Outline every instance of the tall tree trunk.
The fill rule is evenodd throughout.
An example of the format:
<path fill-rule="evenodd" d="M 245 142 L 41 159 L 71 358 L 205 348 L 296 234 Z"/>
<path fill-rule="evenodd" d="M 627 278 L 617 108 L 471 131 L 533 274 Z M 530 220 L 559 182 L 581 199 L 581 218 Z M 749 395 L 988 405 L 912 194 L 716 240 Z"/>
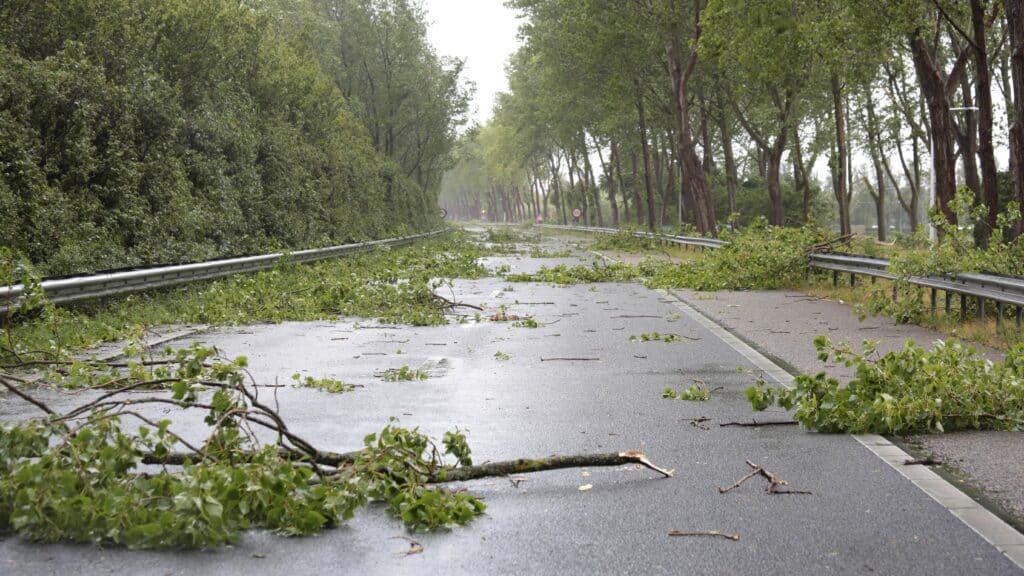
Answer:
<path fill-rule="evenodd" d="M 835 124 L 837 157 L 834 166 L 836 172 L 834 193 L 838 203 L 840 227 L 840 234 L 845 236 L 851 233 L 850 210 L 850 203 L 851 197 L 847 179 L 847 153 L 846 116 L 844 103 L 842 83 L 837 73 L 832 73 L 830 83 L 833 100 L 833 115 Z"/>
<path fill-rule="evenodd" d="M 652 171 L 654 183 L 654 188 L 663 208 L 666 193 L 665 189 L 664 160 L 664 152 L 662 148 L 660 140 L 656 131 L 652 131 L 652 142 L 653 152 L 651 160 L 652 164 Z M 663 224 L 662 220 L 659 216 L 658 227 Z M 663 212 L 663 209 L 659 213 Z"/>
<path fill-rule="evenodd" d="M 887 232 L 888 228 L 885 205 L 886 198 L 885 189 L 885 175 L 886 169 L 882 167 L 885 162 L 881 141 L 881 128 L 875 110 L 873 97 L 869 89 L 865 99 L 867 115 L 867 135 L 869 152 L 875 172 L 877 192 L 872 194 L 875 201 L 878 232 L 878 241 L 887 241 Z"/>
<path fill-rule="evenodd" d="M 1009 31 L 1014 103 L 1013 110 L 1013 123 L 1010 129 L 1010 144 L 1011 164 L 1014 169 L 1012 174 L 1015 196 L 1021 210 L 1015 229 L 1016 236 L 1024 232 L 1024 0 L 1005 0 L 1005 14 Z"/>
<path fill-rule="evenodd" d="M 629 203 L 627 190 L 624 184 L 624 179 L 622 173 L 620 150 L 616 142 L 612 141 L 611 146 L 611 156 L 610 161 L 612 169 L 615 173 L 616 181 L 618 189 L 622 197 L 622 208 L 623 212 L 620 224 L 628 224 L 630 220 L 629 213 Z"/>
<path fill-rule="evenodd" d="M 811 191 L 804 161 L 801 141 L 798 126 L 794 126 L 793 131 L 792 154 L 793 177 L 796 188 L 801 193 L 802 201 L 802 222 L 806 224 L 810 222 L 810 213 Z"/>
<path fill-rule="evenodd" d="M 634 206 L 636 214 L 636 224 L 641 227 L 644 225 L 643 206 L 642 199 L 639 190 L 639 176 L 638 159 L 635 151 L 631 153 L 632 169 L 632 188 L 634 199 Z"/>
<path fill-rule="evenodd" d="M 552 183 L 556 197 L 557 202 L 556 207 L 560 212 L 561 224 L 566 225 L 568 222 L 566 212 L 566 205 L 563 191 L 561 187 L 560 162 L 556 163 L 554 154 L 550 154 L 549 159 L 552 178 Z"/>
<path fill-rule="evenodd" d="M 729 214 L 731 215 L 737 212 L 736 201 L 736 197 L 738 185 L 737 167 L 732 146 L 732 128 L 731 123 L 727 117 L 727 113 L 723 108 L 718 118 L 720 134 L 721 135 L 725 168 L 726 184 L 727 195 Z"/>
<path fill-rule="evenodd" d="M 576 162 L 575 155 L 570 155 L 568 151 L 564 151 L 568 163 L 567 168 L 569 183 L 569 190 L 567 194 L 566 205 L 566 210 L 570 213 L 577 207 L 575 204 L 575 193 L 576 189 L 575 180 Z M 573 215 L 573 223 L 576 223 L 576 219 Z"/>
<path fill-rule="evenodd" d="M 766 151 L 766 173 L 770 204 L 770 224 L 782 227 L 785 223 L 785 212 L 782 195 L 781 184 L 781 162 L 786 140 L 785 135 L 779 135 L 776 142 L 781 142 L 783 146 L 774 146 Z"/>
<path fill-rule="evenodd" d="M 985 8 L 981 0 L 971 0 L 972 24 L 974 37 L 976 102 L 978 107 L 978 153 L 982 177 L 983 198 L 987 209 L 986 220 L 981 232 L 982 244 L 987 245 L 992 232 L 996 228 L 999 211 L 998 177 L 993 144 L 993 105 L 991 87 L 991 71 L 988 52 L 985 19 Z"/>
<path fill-rule="evenodd" d="M 953 150 L 953 130 L 951 121 L 949 97 L 950 87 L 959 86 L 959 75 L 963 73 L 966 61 L 966 50 L 959 54 L 953 70 L 948 77 L 941 70 L 919 29 L 910 38 L 911 51 L 921 90 L 926 100 L 930 122 L 932 141 L 932 164 L 935 199 L 939 209 L 948 223 L 955 225 L 958 217 L 952 210 L 951 203 L 955 194 L 955 158 Z"/>
<path fill-rule="evenodd" d="M 596 148 L 601 169 L 607 188 L 607 194 L 610 205 L 612 218 L 612 225 L 615 229 L 619 227 L 619 212 L 616 200 L 615 183 L 613 178 L 611 161 L 606 162 L 603 156 L 602 149 L 599 143 L 595 139 Z"/>
<path fill-rule="evenodd" d="M 646 191 L 648 227 L 652 233 L 656 231 L 655 218 L 655 210 L 650 168 L 650 156 L 648 134 L 646 120 L 646 112 L 639 78 L 634 79 L 636 91 L 636 104 L 639 117 L 640 136 L 644 169 L 644 182 Z"/>
<path fill-rule="evenodd" d="M 584 158 L 585 174 L 588 180 L 589 186 L 591 193 L 592 203 L 596 217 L 596 224 L 600 227 L 604 227 L 604 223 L 601 206 L 599 187 L 596 181 L 592 165 L 586 145 L 584 145 Z"/>
<path fill-rule="evenodd" d="M 688 188 L 694 199 L 694 210 L 693 217 L 699 234 L 717 236 L 710 186 L 696 151 L 690 116 L 689 83 L 696 68 L 698 53 L 692 49 L 685 63 L 682 59 L 681 44 L 680 38 L 674 36 L 668 47 L 670 70 L 672 76 L 675 101 L 675 109 L 677 124 L 678 152 L 681 171 L 685 182 L 684 188 Z M 695 22 L 699 22 L 699 16 L 703 3 L 699 0 L 694 2 Z M 696 24 L 693 41 L 698 41 L 700 34 L 700 27 Z"/>

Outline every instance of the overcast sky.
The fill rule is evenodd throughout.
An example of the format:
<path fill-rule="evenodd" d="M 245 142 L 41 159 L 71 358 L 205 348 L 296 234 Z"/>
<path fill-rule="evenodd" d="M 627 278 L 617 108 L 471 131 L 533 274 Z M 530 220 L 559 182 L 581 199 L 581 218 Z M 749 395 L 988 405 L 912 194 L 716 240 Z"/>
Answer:
<path fill-rule="evenodd" d="M 495 94 L 508 90 L 504 67 L 508 58 L 518 47 L 517 33 L 519 22 L 515 16 L 515 11 L 505 8 L 502 0 L 424 0 L 423 4 L 427 12 L 427 21 L 430 26 L 428 34 L 431 43 L 440 55 L 451 56 L 466 60 L 465 77 L 476 83 L 476 94 L 470 118 L 482 123 L 490 118 Z"/>

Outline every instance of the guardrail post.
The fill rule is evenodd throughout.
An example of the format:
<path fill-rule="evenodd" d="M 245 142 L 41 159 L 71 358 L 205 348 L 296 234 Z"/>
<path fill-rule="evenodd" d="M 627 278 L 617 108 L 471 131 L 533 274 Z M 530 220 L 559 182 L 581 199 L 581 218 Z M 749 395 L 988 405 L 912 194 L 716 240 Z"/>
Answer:
<path fill-rule="evenodd" d="M 984 320 L 986 315 L 985 314 L 985 299 L 979 296 L 977 299 L 977 304 L 978 308 L 977 315 L 979 320 Z"/>
<path fill-rule="evenodd" d="M 850 273 L 850 284 L 851 288 L 855 287 L 855 279 L 856 277 L 854 273 Z"/>
<path fill-rule="evenodd" d="M 1017 306 L 1016 322 L 1017 328 L 1021 327 L 1024 322 L 1024 307 L 1021 306 Z"/>
<path fill-rule="evenodd" d="M 997 304 L 997 316 L 996 321 L 997 329 L 1001 326 L 1003 318 L 1004 312 L 1004 303 L 1000 300 Z"/>
<path fill-rule="evenodd" d="M 937 289 L 932 288 L 930 292 L 930 301 L 931 311 L 934 316 L 937 311 Z"/>
<path fill-rule="evenodd" d="M 833 287 L 836 288 L 838 287 L 838 279 L 839 273 L 837 270 L 833 270 Z"/>
<path fill-rule="evenodd" d="M 960 294 L 960 318 L 961 322 L 966 322 L 967 316 L 967 296 L 964 294 Z"/>
<path fill-rule="evenodd" d="M 950 313 L 952 305 L 952 293 L 946 290 L 945 295 L 945 311 L 947 315 Z"/>

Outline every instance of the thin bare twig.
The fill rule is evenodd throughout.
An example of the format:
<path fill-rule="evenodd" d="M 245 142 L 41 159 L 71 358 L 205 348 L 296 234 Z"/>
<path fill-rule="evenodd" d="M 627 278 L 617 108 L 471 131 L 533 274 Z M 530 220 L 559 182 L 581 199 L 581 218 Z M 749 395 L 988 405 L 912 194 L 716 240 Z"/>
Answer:
<path fill-rule="evenodd" d="M 738 541 L 740 539 L 739 535 L 721 532 L 716 530 L 704 531 L 687 531 L 671 530 L 668 535 L 671 537 L 705 536 L 714 537 L 719 537 L 734 541 Z"/>

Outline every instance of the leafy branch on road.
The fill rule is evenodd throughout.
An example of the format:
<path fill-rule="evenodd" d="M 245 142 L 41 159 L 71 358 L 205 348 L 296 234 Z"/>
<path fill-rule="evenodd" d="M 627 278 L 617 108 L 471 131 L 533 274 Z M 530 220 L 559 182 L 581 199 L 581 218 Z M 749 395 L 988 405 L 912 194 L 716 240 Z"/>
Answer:
<path fill-rule="evenodd" d="M 387 324 L 437 325 L 447 323 L 446 315 L 461 307 L 478 308 L 437 293 L 450 285 L 450 278 L 482 278 L 488 272 L 477 260 L 488 252 L 469 240 L 467 234 L 456 232 L 444 238 L 434 239 L 403 248 L 387 249 L 304 265 L 284 263 L 271 270 L 202 283 L 59 308 L 46 304 L 30 265 L 7 251 L 0 251 L 0 284 L 25 283 L 30 289 L 4 323 L 0 341 L 0 363 L 19 362 L 26 359 L 64 359 L 66 353 L 87 348 L 102 342 L 131 338 L 143 326 L 178 323 L 231 325 L 261 322 L 303 321 L 352 316 L 378 319 Z"/>
<path fill-rule="evenodd" d="M 1019 344 L 1007 353 L 1003 361 L 991 361 L 980 355 L 976 349 L 953 340 L 938 342 L 929 350 L 908 341 L 903 349 L 879 355 L 875 342 L 865 341 L 862 353 L 856 353 L 847 344 L 834 344 L 822 335 L 815 340 L 819 360 L 836 362 L 855 369 L 855 376 L 845 386 L 825 373 L 797 376 L 794 389 L 770 388 L 762 381 L 747 390 L 746 394 L 754 410 L 761 411 L 773 406 L 794 411 L 794 418 L 807 428 L 824 432 L 903 434 L 947 432 L 959 430 L 1014 430 L 1024 428 L 1024 344 Z"/>
<path fill-rule="evenodd" d="M 214 348 L 196 345 L 173 353 L 169 360 L 118 363 L 82 362 L 58 374 L 66 388 L 89 389 L 87 402 L 61 412 L 28 391 L 15 365 L 0 371 L 0 387 L 36 408 L 41 416 L 0 427 L 0 530 L 39 542 L 109 543 L 139 548 L 219 546 L 235 542 L 245 529 L 259 527 L 289 536 L 315 533 L 350 519 L 358 508 L 377 501 L 412 530 L 429 530 L 466 524 L 485 511 L 485 504 L 466 491 L 447 489 L 437 484 L 494 476 L 579 466 L 618 466 L 637 463 L 671 477 L 639 452 L 561 456 L 474 465 L 465 435 L 458 430 L 445 433 L 440 445 L 415 429 L 401 428 L 393 418 L 380 432 L 365 436 L 362 449 L 344 454 L 324 451 L 292 430 L 276 407 L 276 395 L 266 398 L 246 368 L 247 359 L 222 360 Z M 170 412 L 179 420 L 152 416 Z"/>

